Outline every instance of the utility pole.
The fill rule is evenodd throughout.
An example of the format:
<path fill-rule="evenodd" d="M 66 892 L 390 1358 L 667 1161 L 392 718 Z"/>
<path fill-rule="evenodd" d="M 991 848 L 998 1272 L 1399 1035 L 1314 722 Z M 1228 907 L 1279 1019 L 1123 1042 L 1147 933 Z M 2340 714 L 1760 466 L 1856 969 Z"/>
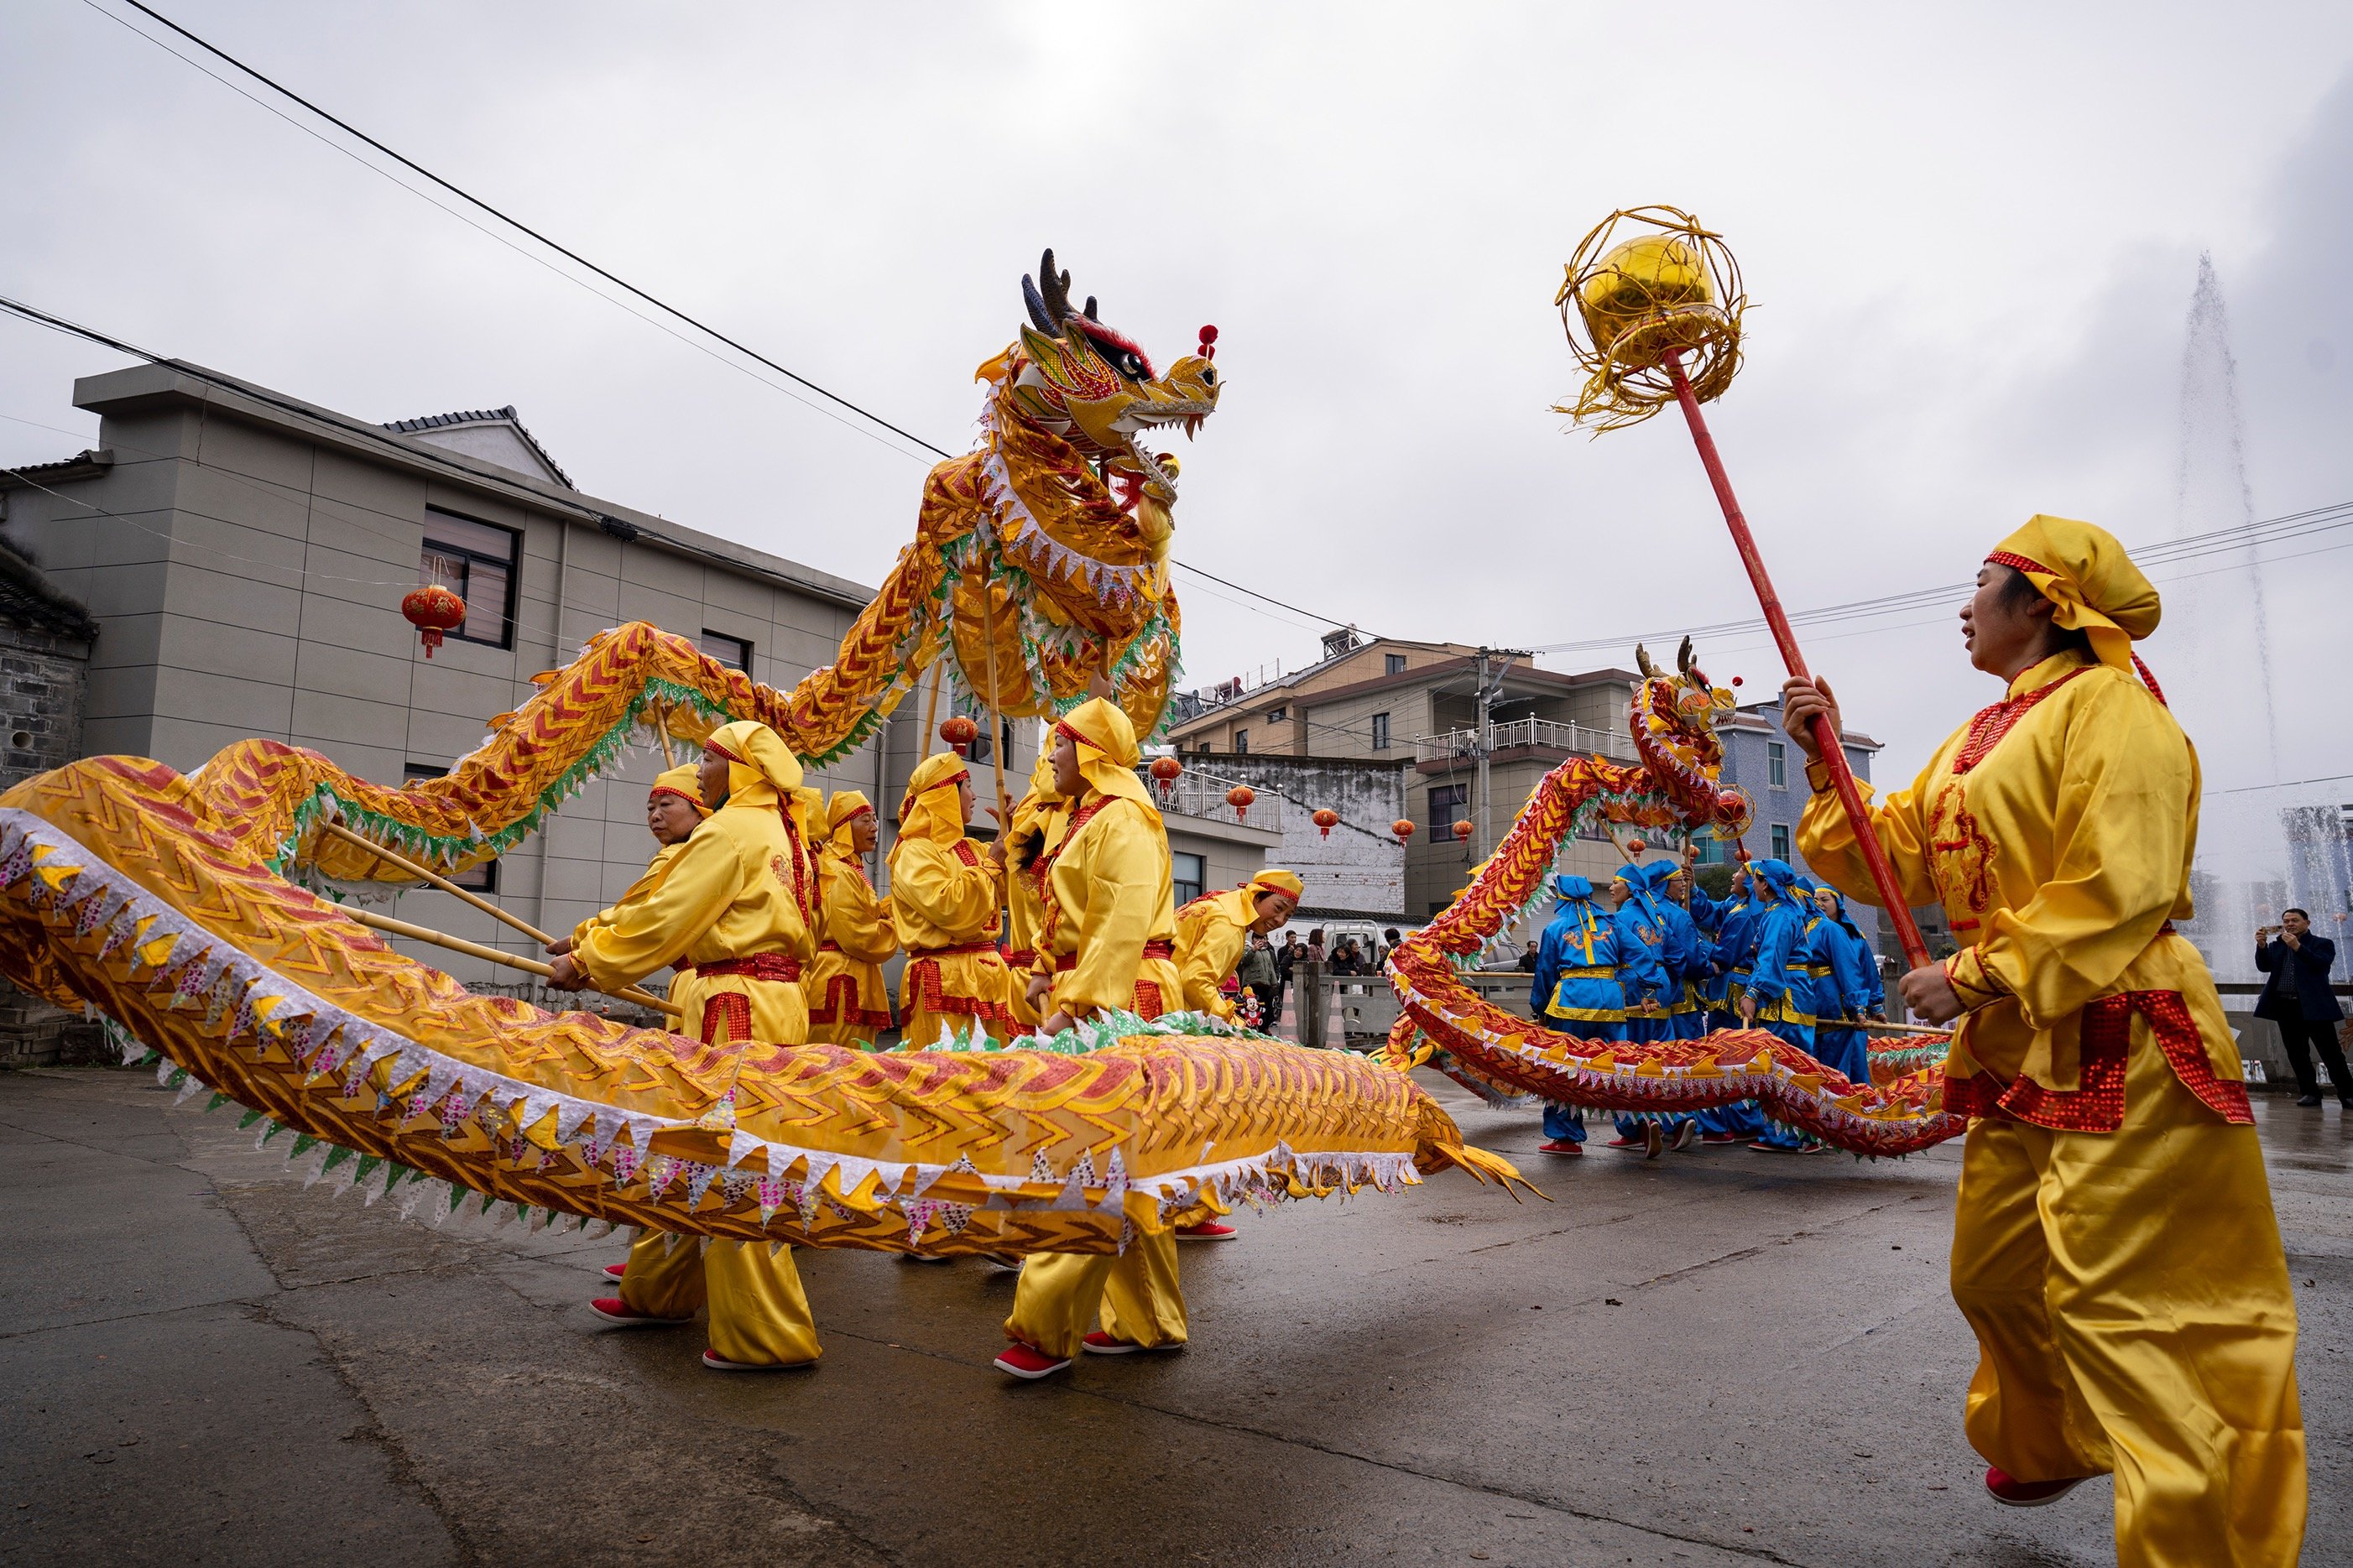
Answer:
<path fill-rule="evenodd" d="M 1519 658 L 1531 657 L 1527 650 L 1498 649 L 1482 647 L 1475 653 L 1479 720 L 1477 750 L 1478 832 L 1478 855 L 1493 854 L 1494 840 L 1492 825 L 1492 802 L 1490 758 L 1494 749 L 1492 707 L 1514 662 Z"/>

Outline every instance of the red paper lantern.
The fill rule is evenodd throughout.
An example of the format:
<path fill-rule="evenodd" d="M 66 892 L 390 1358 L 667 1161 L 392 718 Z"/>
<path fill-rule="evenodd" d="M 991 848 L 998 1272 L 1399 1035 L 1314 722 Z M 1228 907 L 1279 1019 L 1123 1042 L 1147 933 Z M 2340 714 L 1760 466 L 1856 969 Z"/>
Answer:
<path fill-rule="evenodd" d="M 1459 819 L 1453 824 L 1452 831 L 1457 839 L 1467 843 L 1473 831 L 1472 824 L 1467 819 Z"/>
<path fill-rule="evenodd" d="M 1328 808 L 1318 808 L 1313 815 L 1312 820 L 1318 827 L 1323 837 L 1328 838 L 1332 827 L 1339 823 L 1340 817 L 1337 813 Z"/>
<path fill-rule="evenodd" d="M 939 726 L 939 736 L 960 756 L 968 756 L 972 745 L 978 736 L 978 726 L 970 717 L 960 715 L 953 715 Z"/>
<path fill-rule="evenodd" d="M 1646 852 L 1649 847 L 1645 839 L 1638 837 L 1630 840 L 1628 847 L 1630 858 L 1638 858 Z"/>
<path fill-rule="evenodd" d="M 459 595 L 448 587 L 436 584 L 415 589 L 404 597 L 401 608 L 405 618 L 418 628 L 427 659 L 442 643 L 445 632 L 458 628 L 465 620 L 468 609 Z"/>
<path fill-rule="evenodd" d="M 1392 832 L 1401 846 L 1409 842 L 1416 831 L 1416 826 L 1410 819 L 1398 819 L 1392 824 Z"/>
<path fill-rule="evenodd" d="M 1246 784 L 1237 784 L 1229 790 L 1225 798 L 1228 804 L 1235 809 L 1238 821 L 1245 820 L 1248 808 L 1255 802 L 1255 791 Z"/>

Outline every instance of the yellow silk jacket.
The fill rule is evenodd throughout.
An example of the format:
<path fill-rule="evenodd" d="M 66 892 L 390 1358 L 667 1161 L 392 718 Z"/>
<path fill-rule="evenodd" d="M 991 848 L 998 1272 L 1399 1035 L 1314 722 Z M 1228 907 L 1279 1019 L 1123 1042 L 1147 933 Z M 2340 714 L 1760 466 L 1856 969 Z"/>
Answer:
<path fill-rule="evenodd" d="M 806 965 L 815 952 L 807 910 L 813 911 L 818 890 L 794 876 L 796 858 L 772 786 L 763 784 L 739 788 L 684 841 L 659 880 L 622 900 L 589 926 L 574 954 L 599 987 L 625 985 L 673 963 L 710 963 L 774 952 Z"/>
<path fill-rule="evenodd" d="M 1261 889 L 1246 884 L 1242 887 L 1193 900 L 1177 912 L 1176 947 L 1184 1008 L 1230 1020 L 1237 1009 L 1219 990 L 1224 980 L 1233 973 L 1247 947 L 1250 925 L 1258 917 L 1256 900 Z"/>
<path fill-rule="evenodd" d="M 2012 680 L 2006 700 L 1984 710 L 1945 742 L 1911 786 L 1872 805 L 1872 823 L 1913 905 L 1942 904 L 1961 950 L 1946 969 L 1967 1010 L 1952 1045 L 1948 1081 L 1985 1073 L 2066 1096 L 2084 1088 L 2085 1016 L 2116 1016 L 2116 1006 L 2182 1019 L 2167 1037 L 2181 1042 L 2193 1023 L 2197 1040 L 2169 1059 L 2195 1090 L 2203 1067 L 2210 1103 L 2242 1094 L 2243 1069 L 2209 971 L 2195 947 L 2170 925 L 2192 914 L 2189 882 L 2200 802 L 2200 767 L 2189 741 L 2164 705 L 2125 671 L 2069 652 L 2043 661 Z M 1818 763 L 1808 770 L 1815 787 L 1797 835 L 1806 862 L 1851 899 L 1879 902 L 1846 816 Z"/>
<path fill-rule="evenodd" d="M 660 846 L 650 859 L 645 871 L 630 884 L 618 900 L 576 924 L 572 935 L 575 948 L 592 926 L 609 923 L 617 909 L 623 904 L 640 900 L 660 883 L 669 867 L 683 848 L 685 840 L 676 844 Z"/>
<path fill-rule="evenodd" d="M 1097 796 L 1073 814 L 1062 842 L 1051 858 L 1045 880 L 1045 916 L 1038 944 L 1037 968 L 1058 973 L 1051 1002 L 1065 1008 L 1116 1008 L 1152 1015 L 1177 1007 L 1181 986 L 1173 957 L 1176 929 L 1170 854 L 1165 834 L 1134 800 Z"/>
<path fill-rule="evenodd" d="M 890 898 L 895 930 L 911 960 L 902 976 L 902 1015 L 912 1016 L 919 1007 L 995 1021 L 1010 1016 L 1004 999 L 1006 981 L 1002 958 L 994 946 L 998 934 L 1000 882 L 991 874 L 968 838 L 944 846 L 927 839 L 902 837 L 894 848 Z"/>
<path fill-rule="evenodd" d="M 888 904 L 876 893 L 860 864 L 828 856 L 821 864 L 823 892 L 818 952 L 804 986 L 814 1025 L 846 1025 L 887 1029 L 892 1020 L 881 965 L 898 952 L 899 940 Z"/>

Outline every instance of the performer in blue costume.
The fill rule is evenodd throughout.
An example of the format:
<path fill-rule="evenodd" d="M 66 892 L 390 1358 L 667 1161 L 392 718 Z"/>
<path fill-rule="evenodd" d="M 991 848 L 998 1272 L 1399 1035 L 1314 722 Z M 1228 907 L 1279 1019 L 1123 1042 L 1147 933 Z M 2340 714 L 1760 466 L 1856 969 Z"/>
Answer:
<path fill-rule="evenodd" d="M 1619 900 L 1614 915 L 1626 1011 L 1625 1038 L 1633 1042 L 1664 1041 L 1678 1037 L 1671 1008 L 1680 988 L 1671 973 L 1666 954 L 1669 927 L 1660 902 L 1653 894 L 1651 869 L 1630 862 L 1617 872 L 1612 889 Z M 1614 1120 L 1618 1135 L 1607 1147 L 1644 1149 L 1646 1158 L 1656 1158 L 1670 1140 L 1678 1150 L 1688 1147 L 1698 1137 L 1698 1125 L 1692 1117 L 1649 1118 L 1620 1114 Z"/>
<path fill-rule="evenodd" d="M 1644 867 L 1651 893 L 1661 918 L 1665 938 L 1662 955 L 1668 973 L 1670 992 L 1669 1013 L 1675 1037 L 1697 1039 L 1707 1031 L 1702 992 L 1713 952 L 1687 905 L 1691 879 L 1680 866 L 1662 859 Z"/>
<path fill-rule="evenodd" d="M 1582 876 L 1558 875 L 1553 879 L 1558 908 L 1542 936 L 1531 995 L 1531 1011 L 1541 1022 L 1584 1039 L 1621 1040 L 1625 1037 L 1624 994 L 1619 977 L 1617 931 L 1611 916 L 1595 910 L 1593 884 Z M 1587 1134 L 1579 1107 L 1546 1101 L 1542 1121 L 1546 1139 L 1539 1152 L 1580 1157 Z"/>
<path fill-rule="evenodd" d="M 1710 947 L 1702 993 L 1707 1030 L 1726 1030 L 1743 1026 L 1737 1009 L 1737 997 L 1745 988 L 1757 938 L 1759 911 L 1752 894 L 1750 871 L 1745 864 L 1735 871 L 1728 899 L 1715 900 L 1695 886 L 1690 891 L 1690 912 Z M 1701 1142 L 1715 1144 L 1746 1142 L 1765 1133 L 1767 1123 L 1755 1100 L 1742 1100 L 1697 1113 Z"/>
<path fill-rule="evenodd" d="M 1769 858 L 1752 863 L 1753 881 L 1759 910 L 1757 945 L 1740 1006 L 1743 1019 L 1811 1054 L 1815 1050 L 1813 1001 L 1812 943 L 1807 931 L 1808 914 L 1820 915 L 1796 890 L 1797 874 L 1786 862 Z M 1803 1152 L 1824 1146 L 1776 1121 L 1749 1147 L 1766 1152 Z"/>
<path fill-rule="evenodd" d="M 1874 952 L 1848 916 L 1843 896 L 1824 886 L 1813 897 L 1822 920 L 1814 933 L 1817 943 L 1828 955 L 1840 1008 L 1835 1024 L 1828 1013 L 1820 1011 L 1820 998 L 1818 991 L 1817 1058 L 1859 1085 L 1870 1084 L 1867 1035 L 1859 1026 L 1865 1018 L 1883 1019 L 1883 992 Z"/>

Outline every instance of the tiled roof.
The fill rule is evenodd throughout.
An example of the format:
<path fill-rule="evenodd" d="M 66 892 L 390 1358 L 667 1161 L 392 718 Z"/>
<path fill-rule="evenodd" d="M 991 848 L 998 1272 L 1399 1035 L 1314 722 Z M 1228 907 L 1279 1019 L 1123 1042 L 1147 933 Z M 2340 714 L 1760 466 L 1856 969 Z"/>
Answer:
<path fill-rule="evenodd" d="M 84 605 L 58 590 L 30 560 L 5 542 L 0 542 L 0 621 L 36 627 L 60 636 L 86 641 L 96 639 L 99 628 Z"/>
<path fill-rule="evenodd" d="M 577 488 L 556 462 L 521 423 L 515 406 L 511 405 L 495 410 L 459 411 L 386 423 L 384 428 L 405 434 L 456 426 L 498 423 L 510 425 L 560 482 L 568 488 Z"/>

